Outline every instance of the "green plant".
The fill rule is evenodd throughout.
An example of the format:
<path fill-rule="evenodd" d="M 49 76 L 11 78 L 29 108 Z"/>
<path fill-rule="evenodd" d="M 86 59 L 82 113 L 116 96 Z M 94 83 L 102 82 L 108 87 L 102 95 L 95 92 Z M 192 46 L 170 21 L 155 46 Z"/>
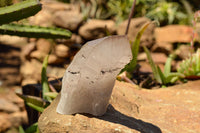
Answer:
<path fill-rule="evenodd" d="M 109 11 L 110 15 L 115 16 L 115 19 L 118 23 L 123 21 L 123 20 L 127 19 L 131 8 L 131 6 L 133 2 L 133 0 L 116 0 L 118 1 L 114 0 L 109 0 L 108 4 L 107 4 L 110 10 Z"/>
<path fill-rule="evenodd" d="M 34 0 L 26 0 L 28 1 L 24 1 L 13 5 L 0 8 L 0 25 L 8 23 L 15 21 L 16 21 L 26 18 L 30 16 L 32 16 L 39 12 L 42 8 L 42 5 L 38 2 L 40 1 Z"/>
<path fill-rule="evenodd" d="M 134 71 L 137 64 L 137 58 L 139 50 L 139 46 L 142 35 L 146 29 L 152 22 L 147 22 L 149 23 L 144 24 L 139 31 L 136 36 L 134 42 L 130 43 L 131 45 L 132 55 L 132 59 L 129 64 L 126 65 L 124 69 L 122 69 L 121 73 L 125 71 L 129 73 L 132 73 Z"/>
<path fill-rule="evenodd" d="M 44 100 L 52 101 L 50 100 L 52 99 L 48 96 L 44 94 L 50 91 L 49 83 L 48 85 L 48 80 L 46 74 L 46 70 L 48 62 L 48 60 L 49 56 L 46 56 L 43 62 L 42 69 L 41 80 L 42 78 L 42 89 L 43 87 L 42 91 L 42 95 Z"/>
<path fill-rule="evenodd" d="M 39 26 L 23 25 L 21 25 L 13 23 L 11 24 L 5 24 L 1 26 L 0 27 L 0 34 L 16 35 L 19 36 L 24 37 L 45 38 L 52 38 L 50 39 L 59 38 L 69 38 L 71 36 L 71 32 L 68 31 L 64 29 L 58 28 L 41 27 Z"/>
<path fill-rule="evenodd" d="M 42 8 L 42 6 L 39 0 L 27 0 L 16 4 L 5 7 L 1 7 L 0 10 L 0 34 L 16 35 L 19 36 L 37 38 L 69 38 L 71 37 L 71 33 L 70 31 L 58 28 L 49 28 L 36 26 L 20 25 L 19 25 L 15 23 L 11 24 L 6 24 L 15 21 L 17 21 L 34 15 L 39 12 Z"/>
<path fill-rule="evenodd" d="M 48 58 L 49 56 L 47 55 L 44 60 L 43 62 L 41 75 L 42 83 L 41 82 L 42 86 L 42 98 L 34 96 L 24 95 L 16 92 L 17 95 L 24 100 L 25 104 L 34 109 L 38 111 L 39 112 L 43 112 L 46 107 L 49 106 L 52 101 L 52 99 L 53 99 L 59 94 L 56 92 L 51 92 L 50 89 L 49 84 L 47 78 L 46 71 L 48 63 Z M 38 130 L 38 128 L 37 123 L 35 123 L 24 131 L 22 127 L 20 125 L 19 129 L 20 133 L 30 133 L 37 132 Z"/>
<path fill-rule="evenodd" d="M 164 68 L 164 72 L 162 72 L 159 66 L 156 66 L 150 54 L 149 50 L 145 47 L 143 47 L 146 54 L 151 67 L 153 72 L 154 77 L 157 82 L 162 85 L 174 84 L 180 77 L 184 77 L 182 76 L 184 75 L 178 72 L 171 72 L 171 64 L 173 57 L 173 55 L 170 55 L 167 60 Z"/>
<path fill-rule="evenodd" d="M 152 20 L 156 20 L 160 22 L 161 25 L 171 24 L 174 23 L 189 24 L 190 22 L 190 18 L 192 10 L 190 9 L 192 9 L 189 3 L 185 0 L 181 0 L 174 2 L 170 0 L 137 0 L 136 3 L 136 8 L 135 13 L 133 17 L 140 17 L 144 16 L 148 17 Z M 81 7 L 81 11 L 82 11 L 86 19 L 88 18 L 92 18 L 105 19 L 112 18 L 118 23 L 119 23 L 127 19 L 128 19 L 129 13 L 131 9 L 132 4 L 134 0 L 83 0 L 85 1 L 79 0 L 70 0 L 71 2 L 78 1 Z"/>
<path fill-rule="evenodd" d="M 177 71 L 180 73 L 184 74 L 184 78 L 187 79 L 199 79 L 200 77 L 200 49 L 197 49 L 196 53 L 193 52 L 194 50 L 195 35 L 196 31 L 196 24 L 199 20 L 200 16 L 200 11 L 196 11 L 194 14 L 193 21 L 192 20 L 193 28 L 192 39 L 190 43 L 191 47 L 191 53 L 188 59 L 183 60 L 179 65 L 179 67 Z"/>
<path fill-rule="evenodd" d="M 147 9 L 147 14 L 145 15 L 151 19 L 156 20 L 158 20 L 161 24 L 162 25 L 176 23 L 178 23 L 183 20 L 187 19 L 188 16 L 187 15 L 185 12 L 181 11 L 181 6 L 176 2 L 168 2 L 164 0 L 160 0 L 160 1 L 154 4 L 150 7 L 152 9 L 148 10 Z M 187 20 L 186 24 L 188 22 Z"/>
<path fill-rule="evenodd" d="M 33 124 L 25 130 L 21 127 L 23 126 L 19 126 L 19 133 L 39 133 L 38 123 L 37 122 Z"/>
<path fill-rule="evenodd" d="M 195 52 L 197 53 L 192 54 L 188 59 L 184 60 L 181 62 L 177 71 L 180 73 L 184 74 L 184 78 L 187 79 L 193 79 L 200 78 L 200 49 L 199 49 Z"/>

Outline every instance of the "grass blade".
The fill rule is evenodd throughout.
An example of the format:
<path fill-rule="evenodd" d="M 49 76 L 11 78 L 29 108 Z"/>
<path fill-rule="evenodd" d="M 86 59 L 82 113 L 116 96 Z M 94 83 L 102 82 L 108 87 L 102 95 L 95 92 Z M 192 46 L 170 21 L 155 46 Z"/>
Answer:
<path fill-rule="evenodd" d="M 25 95 L 18 93 L 16 93 L 16 95 L 23 99 L 26 103 L 27 102 L 34 104 L 38 106 L 43 106 L 45 102 L 44 100 L 38 97 L 33 96 Z"/>
<path fill-rule="evenodd" d="M 129 64 L 127 64 L 123 70 L 121 72 L 125 71 L 129 72 L 133 72 L 133 71 L 135 68 L 137 64 L 137 58 L 139 50 L 140 41 L 143 34 L 146 29 L 152 22 L 147 22 L 149 23 L 145 23 L 139 31 L 136 36 L 134 41 L 131 46 L 132 51 L 132 55 L 133 57 Z"/>
<path fill-rule="evenodd" d="M 41 76 L 42 82 L 42 93 L 43 99 L 48 100 L 46 101 L 51 101 L 51 98 L 50 97 L 45 95 L 45 93 L 49 92 L 50 91 L 49 84 L 47 79 L 46 68 L 47 70 L 48 60 L 49 55 L 47 55 L 44 60 L 43 63 Z"/>
<path fill-rule="evenodd" d="M 164 75 L 166 76 L 170 74 L 171 70 L 171 65 L 172 59 L 172 55 L 168 55 L 170 56 L 168 57 L 164 67 Z"/>
<path fill-rule="evenodd" d="M 44 110 L 44 108 L 40 106 L 38 106 L 32 103 L 28 102 L 26 102 L 27 105 L 32 108 L 40 112 L 43 112 Z"/>
<path fill-rule="evenodd" d="M 19 126 L 19 133 L 25 133 L 25 132 L 22 126 Z"/>
<path fill-rule="evenodd" d="M 57 97 L 58 93 L 56 92 L 46 92 L 45 95 L 51 97 L 49 98 L 55 99 Z"/>
<path fill-rule="evenodd" d="M 198 49 L 196 53 L 196 72 L 199 73 L 200 71 L 200 49 Z"/>
<path fill-rule="evenodd" d="M 154 77 L 158 83 L 162 84 L 162 80 L 159 73 L 157 68 L 152 58 L 148 49 L 144 46 L 145 47 L 143 47 L 145 52 L 147 55 L 148 60 L 152 69 Z"/>
<path fill-rule="evenodd" d="M 37 130 L 38 126 L 38 122 L 37 122 L 33 124 L 25 130 L 25 133 L 35 133 Z"/>
<path fill-rule="evenodd" d="M 162 82 L 162 84 L 166 84 L 167 83 L 166 80 L 165 76 L 162 72 L 159 66 L 157 66 L 157 69 Z"/>

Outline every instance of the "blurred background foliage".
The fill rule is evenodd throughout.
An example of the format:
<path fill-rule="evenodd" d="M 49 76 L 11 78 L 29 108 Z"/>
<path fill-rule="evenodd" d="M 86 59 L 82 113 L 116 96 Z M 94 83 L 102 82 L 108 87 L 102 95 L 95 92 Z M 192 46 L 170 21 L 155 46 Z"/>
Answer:
<path fill-rule="evenodd" d="M 159 21 L 161 26 L 163 26 L 169 24 L 191 24 L 191 19 L 193 15 L 192 15 L 194 11 L 199 9 L 200 7 L 200 1 L 190 0 L 141 0 L 137 0 L 135 10 L 134 17 L 140 17 L 145 16 L 151 19 L 152 20 L 157 20 Z M 70 3 L 75 3 L 80 5 L 81 10 L 83 13 L 86 19 L 90 18 L 105 19 L 110 19 L 110 18 L 114 19 L 118 23 L 122 22 L 124 20 L 128 19 L 128 17 L 133 1 L 134 0 L 58 0 L 60 1 Z"/>

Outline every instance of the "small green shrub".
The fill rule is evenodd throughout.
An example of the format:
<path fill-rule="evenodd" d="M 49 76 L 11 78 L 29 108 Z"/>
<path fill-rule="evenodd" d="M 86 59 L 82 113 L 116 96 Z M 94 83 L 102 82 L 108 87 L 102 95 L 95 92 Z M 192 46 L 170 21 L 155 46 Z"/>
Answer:
<path fill-rule="evenodd" d="M 185 76 L 181 73 L 175 72 L 171 72 L 171 64 L 173 57 L 173 55 L 170 55 L 167 60 L 164 68 L 164 72 L 162 72 L 159 66 L 156 66 L 150 54 L 149 50 L 145 47 L 144 46 L 144 50 L 147 55 L 148 60 L 151 66 L 155 80 L 160 84 L 166 86 L 164 85 L 174 84 L 179 78 Z"/>
<path fill-rule="evenodd" d="M 192 12 L 190 4 L 185 0 L 175 2 L 168 0 L 136 0 L 136 5 L 134 17 L 140 17 L 145 16 L 151 19 L 151 20 L 155 20 L 159 21 L 161 25 L 171 24 L 174 23 L 189 24 L 190 22 Z M 127 19 L 128 19 L 129 13 L 132 6 L 132 4 L 134 0 L 99 0 L 100 1 L 94 0 L 86 0 L 84 1 L 78 0 L 82 8 L 81 9 L 84 14 L 86 18 L 97 18 L 102 19 L 113 18 L 115 19 L 117 23 L 119 23 Z"/>
<path fill-rule="evenodd" d="M 188 59 L 184 60 L 181 62 L 177 71 L 180 73 L 184 74 L 184 78 L 189 79 L 191 79 L 200 78 L 200 49 L 199 49 L 195 52 L 197 53 L 192 54 Z"/>

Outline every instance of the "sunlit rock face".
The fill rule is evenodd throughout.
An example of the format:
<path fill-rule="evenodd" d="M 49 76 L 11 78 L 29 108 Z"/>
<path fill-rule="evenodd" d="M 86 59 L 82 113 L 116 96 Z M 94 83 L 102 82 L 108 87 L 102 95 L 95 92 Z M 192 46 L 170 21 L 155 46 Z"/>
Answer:
<path fill-rule="evenodd" d="M 57 112 L 61 114 L 88 113 L 97 116 L 103 115 L 106 111 L 115 81 L 117 76 L 122 68 L 130 61 L 132 57 L 130 45 L 128 40 L 126 36 L 109 36 L 86 43 L 76 55 L 66 71 L 63 78 L 62 83 L 61 97 L 59 103 L 57 107 Z"/>

